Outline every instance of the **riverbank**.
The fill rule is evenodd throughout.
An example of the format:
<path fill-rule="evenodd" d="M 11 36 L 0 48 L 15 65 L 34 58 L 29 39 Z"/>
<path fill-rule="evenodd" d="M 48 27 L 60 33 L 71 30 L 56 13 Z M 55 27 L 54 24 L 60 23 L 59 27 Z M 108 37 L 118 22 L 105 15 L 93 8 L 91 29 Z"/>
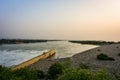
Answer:
<path fill-rule="evenodd" d="M 106 45 L 99 47 L 89 50 L 85 51 L 81 53 L 76 54 L 71 57 L 65 58 L 51 59 L 41 60 L 29 66 L 30 69 L 34 69 L 43 70 L 45 72 L 47 72 L 50 66 L 55 63 L 58 62 L 70 62 L 71 64 L 71 68 L 79 68 L 81 64 L 84 64 L 88 66 L 88 69 L 92 70 L 95 71 L 93 70 L 107 69 L 109 73 L 113 74 L 115 73 L 120 74 L 120 56 L 117 55 L 120 53 L 120 44 L 112 44 L 110 45 Z M 97 55 L 101 54 L 102 53 L 103 53 L 115 59 L 115 61 L 103 60 L 99 60 L 97 59 Z"/>

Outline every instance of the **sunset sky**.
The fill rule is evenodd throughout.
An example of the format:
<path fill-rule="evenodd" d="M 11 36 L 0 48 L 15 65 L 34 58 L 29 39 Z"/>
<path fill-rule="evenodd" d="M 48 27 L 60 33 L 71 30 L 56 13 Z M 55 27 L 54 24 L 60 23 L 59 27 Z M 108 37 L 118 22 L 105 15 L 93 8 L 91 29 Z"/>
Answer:
<path fill-rule="evenodd" d="M 10 38 L 10 39 L 14 38 L 27 39 L 64 39 L 69 40 L 67 39 L 78 40 L 95 40 L 120 41 L 120 0 L 0 0 L 0 38 Z"/>

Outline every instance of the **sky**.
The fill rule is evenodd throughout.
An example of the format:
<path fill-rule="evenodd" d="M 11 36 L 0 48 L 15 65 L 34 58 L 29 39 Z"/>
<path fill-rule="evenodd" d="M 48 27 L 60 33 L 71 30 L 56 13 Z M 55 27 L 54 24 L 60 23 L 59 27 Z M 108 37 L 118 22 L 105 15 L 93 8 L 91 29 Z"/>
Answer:
<path fill-rule="evenodd" d="M 120 0 L 0 0 L 0 39 L 4 38 L 15 39 L 54 39 L 73 40 L 97 40 L 116 41 L 120 41 Z"/>

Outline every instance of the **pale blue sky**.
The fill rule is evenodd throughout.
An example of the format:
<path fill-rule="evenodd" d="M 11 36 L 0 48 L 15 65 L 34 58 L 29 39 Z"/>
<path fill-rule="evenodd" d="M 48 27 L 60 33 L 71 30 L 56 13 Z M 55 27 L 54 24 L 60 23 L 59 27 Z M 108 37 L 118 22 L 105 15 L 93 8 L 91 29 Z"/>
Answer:
<path fill-rule="evenodd" d="M 16 38 L 35 39 L 68 39 L 87 40 L 110 40 L 119 41 L 120 39 L 120 0 L 0 0 L 0 38 Z"/>

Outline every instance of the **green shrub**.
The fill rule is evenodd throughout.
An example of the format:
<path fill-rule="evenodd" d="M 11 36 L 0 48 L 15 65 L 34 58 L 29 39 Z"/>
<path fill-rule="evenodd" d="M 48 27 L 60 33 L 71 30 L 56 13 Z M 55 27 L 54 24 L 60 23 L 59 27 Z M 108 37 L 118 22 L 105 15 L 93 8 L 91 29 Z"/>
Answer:
<path fill-rule="evenodd" d="M 107 72 L 103 70 L 99 71 L 95 73 L 92 72 L 88 70 L 84 69 L 78 69 L 80 70 L 74 69 L 72 69 L 66 72 L 61 76 L 58 77 L 58 80 L 111 80 L 108 76 Z"/>
<path fill-rule="evenodd" d="M 95 75 L 94 80 L 111 80 L 108 76 L 107 71 L 103 70 L 98 71 Z"/>
<path fill-rule="evenodd" d="M 1 65 L 0 66 L 0 74 L 4 71 L 8 70 L 8 68 Z"/>
<path fill-rule="evenodd" d="M 40 70 L 34 70 L 37 72 L 37 76 L 39 79 L 44 78 L 44 72 Z"/>
<path fill-rule="evenodd" d="M 79 74 L 80 78 L 79 76 L 80 80 L 88 80 L 92 79 L 92 73 L 89 71 L 85 69 L 81 69 L 80 71 L 79 69 Z"/>
<path fill-rule="evenodd" d="M 114 75 L 116 79 L 116 80 L 120 80 L 120 73 L 116 74 L 118 73 L 114 73 Z"/>
<path fill-rule="evenodd" d="M 102 54 L 97 55 L 97 59 L 102 60 L 116 60 L 114 58 L 110 57 L 109 58 L 106 54 L 100 53 Z"/>
<path fill-rule="evenodd" d="M 78 69 L 73 69 L 71 70 L 70 70 L 64 73 L 65 74 L 61 76 L 57 79 L 60 80 L 89 80 L 93 77 L 92 76 L 91 72 L 88 71 L 84 69 L 76 70 Z"/>
<path fill-rule="evenodd" d="M 39 70 L 32 70 L 27 68 L 23 68 L 15 70 L 14 71 L 6 67 L 0 66 L 0 80 L 37 80 L 43 78 L 44 76 L 43 72 Z"/>
<path fill-rule="evenodd" d="M 71 62 L 70 61 L 66 61 L 64 62 L 60 62 L 60 63 L 62 66 L 64 71 L 69 69 L 71 65 Z"/>
<path fill-rule="evenodd" d="M 24 80 L 33 80 L 43 78 L 43 72 L 39 70 L 33 70 L 26 68 L 20 68 L 22 69 L 15 70 L 14 69 L 13 74 L 18 77 L 23 79 Z"/>
<path fill-rule="evenodd" d="M 109 57 L 105 54 L 100 53 L 102 54 L 97 55 L 97 59 L 102 60 L 107 60 L 108 58 Z"/>
<path fill-rule="evenodd" d="M 53 79 L 57 78 L 58 76 L 59 75 L 63 73 L 64 68 L 60 63 L 56 63 L 52 65 L 51 65 L 48 71 L 48 78 Z"/>
<path fill-rule="evenodd" d="M 3 66 L 0 66 L 0 80 L 8 80 L 16 78 L 13 74 L 12 75 L 12 71 L 8 68 Z M 18 79 L 16 79 L 16 80 L 17 80 Z"/>

